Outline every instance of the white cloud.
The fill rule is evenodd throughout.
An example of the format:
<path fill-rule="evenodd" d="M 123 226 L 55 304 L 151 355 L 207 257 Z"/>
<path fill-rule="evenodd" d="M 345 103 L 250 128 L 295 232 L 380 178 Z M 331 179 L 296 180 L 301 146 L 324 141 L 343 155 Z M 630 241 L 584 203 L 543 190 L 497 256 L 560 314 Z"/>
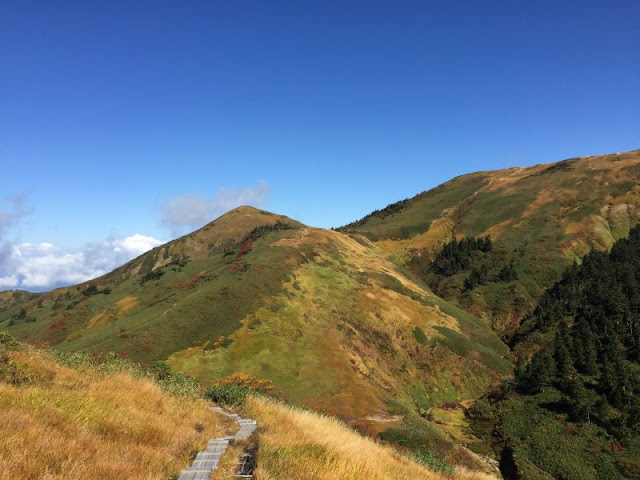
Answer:
<path fill-rule="evenodd" d="M 0 266 L 0 288 L 21 288 L 43 290 L 83 282 L 107 273 L 122 264 L 163 243 L 163 242 L 152 237 L 136 234 L 128 237 L 111 239 L 104 242 L 90 244 L 80 251 L 64 251 L 49 243 L 34 244 L 26 243 L 11 246 L 10 254 L 5 256 Z"/>
<path fill-rule="evenodd" d="M 27 288 L 44 288 L 54 285 L 78 283 L 104 274 L 106 271 L 88 266 L 84 252 L 72 253 L 59 252 L 52 248 L 47 248 L 40 245 L 35 246 L 23 244 L 18 247 L 20 259 L 17 268 L 17 273 L 20 278 L 20 286 Z"/>
<path fill-rule="evenodd" d="M 263 206 L 267 199 L 269 189 L 267 183 L 260 181 L 255 187 L 241 189 L 233 188 L 227 189 L 221 188 L 215 196 L 209 200 L 199 195 L 181 195 L 173 198 L 164 204 L 162 208 L 163 212 L 162 222 L 170 228 L 174 236 L 184 233 L 185 229 L 192 229 L 200 227 L 211 221 L 223 213 L 239 206 L 246 205 L 257 207 Z"/>
<path fill-rule="evenodd" d="M 20 222 L 30 212 L 25 206 L 25 195 L 16 195 L 18 196 L 0 198 L 0 229 L 0 287 L 11 286 L 10 284 L 14 283 L 14 278 L 12 273 L 6 274 L 4 267 L 16 253 L 14 246 L 15 242 L 8 239 L 8 234 L 19 231 Z"/>
<path fill-rule="evenodd" d="M 134 235 L 113 241 L 114 251 L 117 253 L 123 252 L 127 254 L 134 255 L 132 254 L 140 255 L 162 244 L 163 242 L 152 237 L 139 234 L 134 234 Z"/>
<path fill-rule="evenodd" d="M 0 199 L 0 289 L 24 288 L 34 290 L 46 290 L 61 286 L 83 282 L 102 275 L 164 242 L 151 237 L 138 234 L 120 238 L 110 238 L 105 241 L 92 243 L 73 251 L 60 249 L 49 243 L 33 244 L 19 241 L 18 233 L 21 220 L 31 211 L 25 207 L 24 195 Z"/>
<path fill-rule="evenodd" d="M 8 289 L 15 288 L 19 283 L 19 281 L 16 275 L 10 275 L 8 276 L 0 277 L 0 289 Z"/>

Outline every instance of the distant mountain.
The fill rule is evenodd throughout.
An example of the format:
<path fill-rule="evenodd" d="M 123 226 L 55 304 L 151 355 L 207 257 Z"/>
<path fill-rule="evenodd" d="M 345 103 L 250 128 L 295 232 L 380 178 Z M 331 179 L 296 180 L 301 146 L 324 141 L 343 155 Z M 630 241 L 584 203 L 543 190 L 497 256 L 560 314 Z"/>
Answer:
<path fill-rule="evenodd" d="M 4 311 L 38 297 L 40 294 L 21 290 L 9 290 L 7 291 L 0 291 L 0 312 Z"/>
<path fill-rule="evenodd" d="M 165 358 L 176 350 L 190 346 L 195 339 L 228 334 L 237 328 L 244 312 L 249 312 L 260 295 L 279 291 L 279 283 L 262 282 L 254 275 L 234 275 L 242 267 L 240 259 L 248 252 L 239 252 L 240 244 L 249 249 L 253 241 L 247 237 L 253 232 L 258 235 L 266 229 L 296 228 L 302 224 L 287 218 L 247 207 L 239 207 L 197 231 L 154 249 L 99 278 L 75 286 L 57 289 L 33 298 L 2 313 L 10 332 L 30 342 L 47 344 L 70 350 L 112 350 L 137 360 L 153 360 Z M 238 295 L 238 300 L 230 313 L 224 302 L 213 302 L 213 295 Z M 209 287 L 208 298 L 194 298 L 193 292 L 201 290 L 201 282 Z M 17 318 L 22 308 L 27 314 L 24 319 Z M 264 260 L 277 262 L 268 253 Z M 227 286 L 221 284 L 232 279 Z M 216 281 L 221 274 L 225 278 Z"/>
<path fill-rule="evenodd" d="M 640 150 L 625 153 L 568 159 L 561 162 L 464 175 L 412 198 L 395 203 L 338 230 L 361 234 L 374 241 L 380 249 L 410 267 L 446 299 L 457 303 L 472 313 L 482 318 L 504 337 L 509 338 L 517 329 L 524 314 L 532 310 L 545 290 L 559 279 L 565 268 L 593 249 L 608 250 L 617 239 L 624 237 L 640 219 Z M 464 268 L 441 272 L 433 268 L 433 262 L 446 244 L 466 237 L 491 237 L 493 248 L 489 255 L 470 252 L 475 258 Z M 467 281 L 476 267 L 474 278 L 485 276 L 481 284 Z M 499 276 L 504 268 L 513 268 L 513 275 Z"/>

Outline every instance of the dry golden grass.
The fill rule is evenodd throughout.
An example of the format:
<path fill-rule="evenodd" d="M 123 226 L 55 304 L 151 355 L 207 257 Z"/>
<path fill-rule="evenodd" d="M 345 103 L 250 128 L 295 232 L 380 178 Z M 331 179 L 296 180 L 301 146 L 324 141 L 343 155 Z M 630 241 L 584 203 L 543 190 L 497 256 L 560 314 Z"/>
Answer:
<path fill-rule="evenodd" d="M 137 302 L 137 297 L 129 295 L 117 301 L 117 308 L 119 317 L 125 317 L 129 315 L 139 309 L 139 306 Z"/>
<path fill-rule="evenodd" d="M 126 373 L 102 374 L 87 366 L 80 371 L 58 364 L 53 357 L 41 351 L 27 349 L 0 355 L 0 407 L 0 479 L 93 479 L 166 479 L 176 475 L 190 463 L 190 456 L 205 445 L 208 439 L 225 435 L 226 421 L 209 409 L 204 401 L 173 397 L 148 380 L 134 378 Z"/>
<path fill-rule="evenodd" d="M 115 320 L 115 315 L 114 315 L 107 311 L 102 311 L 91 318 L 88 323 L 86 329 L 91 329 L 106 325 L 111 322 Z"/>
<path fill-rule="evenodd" d="M 112 312 L 105 310 L 103 310 L 92 317 L 84 328 L 72 332 L 67 336 L 66 341 L 72 341 L 79 338 L 85 335 L 88 331 L 92 329 L 101 327 L 106 325 L 116 320 L 116 315 Z"/>
<path fill-rule="evenodd" d="M 245 406 L 247 414 L 258 421 L 258 466 L 255 476 L 256 480 L 296 479 L 315 480 L 354 480 L 358 479 L 377 480 L 438 479 L 451 478 L 430 470 L 389 447 L 381 445 L 356 433 L 340 422 L 329 417 L 283 405 L 277 402 L 249 396 Z M 455 478 L 467 480 L 486 480 L 495 478 L 486 474 L 457 469 Z"/>

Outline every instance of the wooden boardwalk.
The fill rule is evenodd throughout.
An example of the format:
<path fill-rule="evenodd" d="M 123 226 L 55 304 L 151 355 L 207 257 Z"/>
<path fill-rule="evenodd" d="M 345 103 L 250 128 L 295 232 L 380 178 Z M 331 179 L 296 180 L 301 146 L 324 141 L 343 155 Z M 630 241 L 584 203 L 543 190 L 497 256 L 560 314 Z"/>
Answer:
<path fill-rule="evenodd" d="M 206 450 L 198 452 L 191 466 L 182 470 L 178 480 L 209 480 L 212 472 L 216 469 L 222 455 L 231 441 L 245 439 L 250 437 L 257 427 L 256 421 L 251 419 L 244 419 L 236 414 L 231 414 L 219 407 L 212 407 L 215 411 L 236 421 L 240 427 L 238 431 L 235 435 L 210 440 Z M 242 473 L 237 476 L 240 478 L 252 478 L 252 475 L 243 475 Z"/>

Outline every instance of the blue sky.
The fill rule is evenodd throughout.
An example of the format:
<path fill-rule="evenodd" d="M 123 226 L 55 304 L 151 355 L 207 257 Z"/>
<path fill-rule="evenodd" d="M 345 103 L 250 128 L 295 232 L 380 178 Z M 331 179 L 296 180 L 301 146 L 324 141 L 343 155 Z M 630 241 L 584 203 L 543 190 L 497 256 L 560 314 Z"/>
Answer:
<path fill-rule="evenodd" d="M 0 278 L 13 275 L 20 264 L 2 264 L 2 252 L 23 244 L 53 244 L 57 257 L 85 252 L 88 244 L 113 245 L 136 234 L 165 241 L 242 200 L 317 226 L 338 226 L 463 173 L 552 161 L 565 158 L 640 148 L 640 4 L 636 1 L 316 1 L 184 1 L 37 2 L 5 0 L 0 7 L 0 195 Z"/>

